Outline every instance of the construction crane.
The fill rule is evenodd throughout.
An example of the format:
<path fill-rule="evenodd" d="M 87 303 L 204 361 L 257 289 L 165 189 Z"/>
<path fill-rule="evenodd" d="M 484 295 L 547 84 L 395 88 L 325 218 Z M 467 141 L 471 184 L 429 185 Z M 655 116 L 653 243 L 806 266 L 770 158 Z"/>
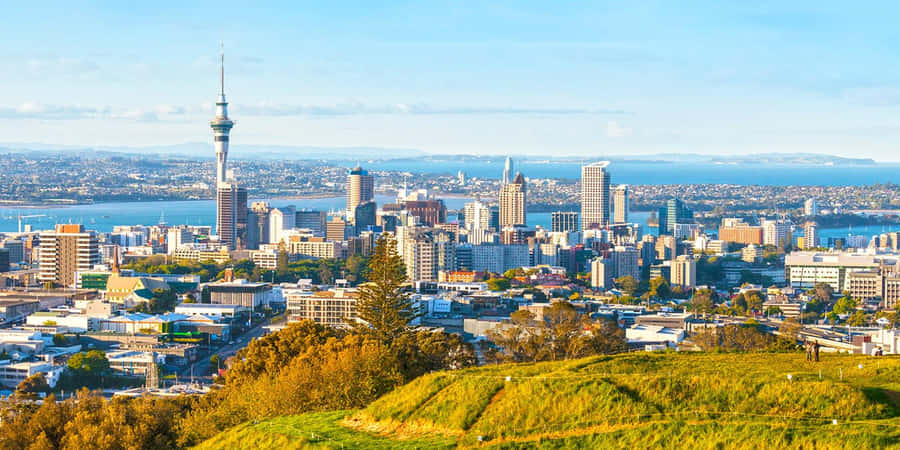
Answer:
<path fill-rule="evenodd" d="M 22 234 L 22 219 L 45 217 L 45 215 L 43 214 L 29 215 L 24 215 L 18 214 L 18 233 Z"/>

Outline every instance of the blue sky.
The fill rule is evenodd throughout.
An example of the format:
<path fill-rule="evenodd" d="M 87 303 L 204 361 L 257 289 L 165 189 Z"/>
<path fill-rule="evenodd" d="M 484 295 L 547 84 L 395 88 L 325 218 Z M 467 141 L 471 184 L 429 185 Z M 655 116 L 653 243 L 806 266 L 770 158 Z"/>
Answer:
<path fill-rule="evenodd" d="M 236 126 L 232 133 L 232 153 L 240 153 L 240 145 L 364 146 L 420 149 L 431 153 L 477 153 L 594 156 L 670 152 L 741 154 L 753 152 L 812 152 L 900 161 L 900 27 L 896 26 L 900 5 L 894 2 L 855 4 L 844 2 L 460 2 L 160 2 L 33 2 L 5 6 L 0 57 L 0 141 L 78 145 L 141 146 L 210 141 L 208 125 L 217 88 L 216 61 L 220 39 L 226 46 L 226 88 Z"/>

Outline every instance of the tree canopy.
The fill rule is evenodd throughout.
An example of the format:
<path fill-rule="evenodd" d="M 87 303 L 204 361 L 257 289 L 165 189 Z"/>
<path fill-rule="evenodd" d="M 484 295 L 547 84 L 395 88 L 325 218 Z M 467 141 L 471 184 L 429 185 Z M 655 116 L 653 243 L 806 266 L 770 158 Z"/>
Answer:
<path fill-rule="evenodd" d="M 403 286 L 406 281 L 406 269 L 397 251 L 394 239 L 383 234 L 376 242 L 375 247 L 369 261 L 366 273 L 367 282 L 362 284 L 357 291 L 358 297 L 357 301 L 358 317 L 365 324 L 354 324 L 358 330 L 371 334 L 380 341 L 388 345 L 395 339 L 409 330 L 411 323 L 421 315 L 415 308 L 415 304 Z"/>

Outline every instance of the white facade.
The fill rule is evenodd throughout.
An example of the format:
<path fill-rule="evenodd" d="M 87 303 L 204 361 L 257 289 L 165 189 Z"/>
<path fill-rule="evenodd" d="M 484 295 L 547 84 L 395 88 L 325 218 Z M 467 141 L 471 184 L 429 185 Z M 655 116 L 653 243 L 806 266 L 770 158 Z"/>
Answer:
<path fill-rule="evenodd" d="M 696 286 L 696 262 L 692 257 L 685 255 L 681 255 L 671 262 L 670 284 L 674 286 L 691 287 Z"/>
<path fill-rule="evenodd" d="M 628 221 L 629 200 L 628 189 L 628 185 L 618 185 L 615 190 L 613 205 L 614 217 L 614 223 L 618 224 L 627 223 Z"/>
<path fill-rule="evenodd" d="M 785 256 L 785 268 L 790 285 L 795 288 L 810 288 L 819 283 L 829 284 L 835 292 L 841 292 L 848 289 L 847 273 L 857 271 L 868 271 L 878 268 L 882 265 L 896 266 L 900 255 L 894 254 L 869 254 L 845 252 L 837 253 L 811 252 L 793 252 Z"/>
<path fill-rule="evenodd" d="M 191 230 L 183 228 L 170 228 L 167 233 L 167 254 L 174 254 L 177 249 L 185 245 L 193 242 L 193 233 Z"/>
<path fill-rule="evenodd" d="M 323 258 L 328 259 L 338 258 L 342 257 L 342 246 L 341 242 L 335 241 L 292 241 L 288 243 L 288 249 L 289 253 L 309 258 L 319 259 Z"/>
<path fill-rule="evenodd" d="M 792 225 L 790 221 L 778 220 L 762 220 L 761 225 L 763 229 L 763 245 L 779 246 L 782 243 L 789 244 L 791 240 L 791 231 Z"/>
<path fill-rule="evenodd" d="M 804 215 L 808 217 L 813 217 L 818 215 L 818 207 L 817 202 L 815 198 L 810 198 L 805 201 L 804 206 Z"/>
<path fill-rule="evenodd" d="M 490 207 L 486 204 L 477 200 L 473 202 L 466 203 L 464 207 L 464 217 L 466 229 L 471 230 L 490 230 L 491 214 Z"/>
<path fill-rule="evenodd" d="M 606 290 L 613 287 L 612 283 L 613 281 L 615 271 L 614 264 L 610 259 L 602 258 L 596 258 L 591 263 L 591 287 L 595 289 L 601 289 Z"/>
<path fill-rule="evenodd" d="M 286 231 L 295 227 L 296 211 L 292 205 L 288 207 L 274 208 L 269 213 L 269 242 L 277 244 L 285 238 Z"/>
<path fill-rule="evenodd" d="M 610 162 L 603 161 L 591 164 L 582 167 L 582 194 L 581 198 L 582 208 L 581 215 L 582 229 L 604 228 L 610 224 L 610 175 L 606 170 Z"/>

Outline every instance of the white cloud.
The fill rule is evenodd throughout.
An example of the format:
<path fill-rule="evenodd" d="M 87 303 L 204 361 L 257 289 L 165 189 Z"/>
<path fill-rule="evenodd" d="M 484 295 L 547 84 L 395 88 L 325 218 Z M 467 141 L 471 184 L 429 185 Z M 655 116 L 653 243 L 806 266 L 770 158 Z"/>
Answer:
<path fill-rule="evenodd" d="M 319 105 L 275 104 L 267 102 L 245 105 L 239 104 L 233 107 L 234 111 L 250 115 L 271 116 L 293 116 L 297 115 L 322 116 L 367 115 L 391 115 L 395 114 L 402 115 L 586 115 L 609 114 L 627 114 L 626 111 L 611 109 L 568 108 L 560 107 L 525 107 L 497 106 L 437 106 L 424 103 L 418 103 L 412 104 L 402 103 L 379 105 L 368 105 L 361 102 L 352 101 L 344 103 L 329 105 Z"/>
<path fill-rule="evenodd" d="M 629 136 L 632 132 L 631 128 L 624 127 L 616 121 L 608 121 L 606 133 L 608 137 L 613 138 L 617 138 Z"/>
<path fill-rule="evenodd" d="M 92 60 L 82 58 L 62 57 L 47 57 L 45 58 L 30 58 L 25 62 L 25 66 L 28 72 L 33 76 L 41 77 L 53 75 L 82 76 L 99 72 L 100 68 L 99 64 Z"/>
<path fill-rule="evenodd" d="M 556 107 L 468 106 L 436 106 L 423 103 L 404 103 L 372 105 L 352 101 L 343 103 L 321 105 L 309 104 L 278 104 L 267 102 L 248 104 L 231 104 L 233 116 L 261 116 L 278 117 L 311 116 L 326 117 L 376 115 L 491 115 L 536 116 L 615 115 L 630 114 L 623 110 Z M 186 105 L 161 104 L 148 107 L 124 107 L 44 104 L 37 102 L 27 102 L 14 106 L 0 106 L 0 117 L 8 119 L 38 119 L 61 120 L 88 119 L 117 119 L 151 121 L 210 115 L 214 110 L 214 103 Z M 617 137 L 629 134 L 631 129 L 619 127 L 616 122 L 609 122 L 608 135 Z"/>

